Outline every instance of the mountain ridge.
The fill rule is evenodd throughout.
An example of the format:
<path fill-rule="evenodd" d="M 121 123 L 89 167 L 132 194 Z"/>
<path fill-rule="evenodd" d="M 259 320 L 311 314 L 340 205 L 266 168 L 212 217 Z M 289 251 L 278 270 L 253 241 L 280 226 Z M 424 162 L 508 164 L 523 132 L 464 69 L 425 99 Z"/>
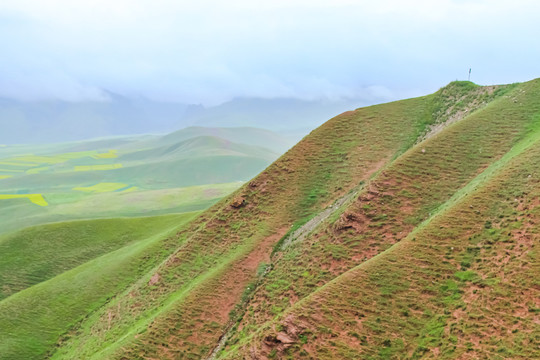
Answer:
<path fill-rule="evenodd" d="M 236 98 L 214 106 L 197 106 L 174 102 L 164 102 L 138 97 L 109 93 L 108 98 L 102 101 L 76 101 L 54 100 L 26 101 L 4 98 L 0 98 L 0 126 L 5 130 L 0 136 L 0 144 L 48 144 L 61 142 L 86 140 L 98 137 L 169 133 L 178 129 L 192 126 L 205 127 L 250 127 L 263 128 L 291 135 L 296 139 L 320 124 L 332 115 L 366 102 L 361 99 L 329 100 L 322 99 L 309 101 L 293 98 L 266 99 L 262 98 Z"/>
<path fill-rule="evenodd" d="M 434 94 L 345 112 L 317 128 L 251 181 L 198 216 L 166 240 L 168 252 L 164 260 L 89 313 L 77 315 L 81 322 L 50 327 L 45 318 L 33 318 L 35 331 L 53 334 L 47 339 L 32 340 L 47 352 L 29 349 L 24 339 L 13 339 L 8 349 L 38 358 L 46 353 L 53 358 L 203 358 L 207 359 L 344 358 L 534 358 L 539 355 L 534 327 L 538 320 L 538 267 L 539 181 L 540 123 L 540 79 L 520 84 L 480 87 L 468 82 L 453 82 Z M 17 304 L 0 302 L 0 318 Z M 511 305 L 516 295 L 523 305 Z M 63 336 L 55 345 L 51 341 L 53 336 Z"/>

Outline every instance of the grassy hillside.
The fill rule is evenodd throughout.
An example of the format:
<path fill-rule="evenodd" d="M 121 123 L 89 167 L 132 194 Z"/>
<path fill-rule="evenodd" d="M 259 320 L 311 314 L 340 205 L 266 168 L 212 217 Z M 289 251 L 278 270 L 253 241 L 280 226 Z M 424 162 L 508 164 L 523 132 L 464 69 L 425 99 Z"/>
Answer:
<path fill-rule="evenodd" d="M 40 155 L 22 154 L 0 159 L 0 168 L 2 193 L 15 192 L 21 194 L 41 192 L 53 188 L 53 192 L 66 191 L 78 186 L 87 186 L 102 182 L 112 182 L 125 184 L 124 188 L 137 187 L 144 189 L 158 189 L 231 182 L 239 180 L 247 180 L 265 167 L 279 155 L 271 150 L 250 145 L 233 143 L 227 140 L 206 136 L 200 136 L 168 145 L 161 145 L 157 142 L 155 147 L 145 148 L 139 147 L 135 150 L 110 149 Z M 220 164 L 220 171 L 213 171 L 212 164 Z"/>
<path fill-rule="evenodd" d="M 132 288 L 133 298 L 120 296 L 108 307 L 93 315 L 82 326 L 82 333 L 68 342 L 56 355 L 68 358 L 76 353 L 88 356 L 95 354 L 96 358 L 111 356 L 129 351 L 128 357 L 143 354 L 150 357 L 188 355 L 197 358 L 209 352 L 228 325 L 229 315 L 250 282 L 254 281 L 257 268 L 262 262 L 269 262 L 269 256 L 276 242 L 291 229 L 299 226 L 336 199 L 352 190 L 360 182 L 365 181 L 408 147 L 414 143 L 430 121 L 432 98 L 426 97 L 362 109 L 339 116 L 319 128 L 232 197 L 244 197 L 247 205 L 238 209 L 230 206 L 231 198 L 211 208 L 196 224 L 198 229 L 184 246 L 155 272 L 164 280 L 150 287 L 140 283 Z M 122 320 L 105 325 L 106 314 L 110 311 L 121 314 Z M 164 345 L 160 340 L 166 333 L 169 340 Z M 208 309 L 224 309 L 212 314 Z M 143 305 L 134 307 L 134 301 Z"/>
<path fill-rule="evenodd" d="M 127 154 L 121 157 L 121 161 L 127 161 L 134 160 L 143 163 L 150 161 L 155 162 L 155 161 L 174 160 L 180 158 L 199 158 L 211 156 L 247 156 L 247 154 L 269 160 L 274 158 L 278 155 L 264 148 L 230 142 L 224 139 L 212 136 L 199 136 L 194 138 L 189 139 L 178 142 L 171 145 L 164 145 L 150 149 Z"/>
<path fill-rule="evenodd" d="M 197 212 L 153 218 L 96 220 L 54 225 L 45 225 L 20 232 L 3 239 L 0 244 L 6 251 L 8 261 L 2 261 L 2 269 L 7 275 L 3 280 L 9 291 L 21 290 L 0 301 L 0 357 L 4 359 L 19 359 L 44 358 L 61 336 L 91 313 L 106 304 L 115 294 L 122 293 L 128 285 L 143 278 L 145 274 L 166 258 L 184 239 L 173 235 L 195 217 Z M 28 244 L 29 249 L 39 253 L 21 251 L 19 242 L 27 239 L 36 242 Z M 39 237 L 29 236 L 29 232 L 48 237 L 49 243 L 38 242 Z M 19 259 L 19 255 L 32 262 L 23 265 Z"/>
<path fill-rule="evenodd" d="M 0 319 L 7 319 L 0 354 L 24 354 L 25 358 L 42 358 L 46 353 L 54 359 L 240 359 L 298 358 L 337 359 L 418 358 L 537 358 L 540 297 L 537 224 L 540 219 L 538 178 L 540 143 L 540 80 L 521 84 L 483 87 L 467 82 L 453 82 L 432 95 L 349 111 L 329 120 L 250 181 L 162 242 L 164 250 L 150 261 L 123 246 L 120 258 L 110 253 L 0 301 Z M 89 309 L 78 302 L 91 296 L 85 291 L 66 297 L 78 316 L 67 316 L 62 312 L 38 316 L 38 331 L 22 325 L 37 313 L 26 314 L 27 309 L 57 303 L 58 295 L 73 284 L 71 274 L 86 282 L 103 263 L 109 266 L 98 273 L 107 278 L 123 267 L 106 259 L 136 257 L 137 269 L 104 291 L 108 298 Z"/>
<path fill-rule="evenodd" d="M 409 143 L 413 143 L 416 133 L 420 131 L 422 119 L 414 115 L 422 115 L 427 97 L 394 104 L 388 111 L 381 106 L 365 110 L 367 120 L 351 129 L 350 114 L 334 119 L 308 137 L 232 197 L 245 197 L 246 206 L 237 209 L 229 205 L 232 199 L 218 203 L 182 234 L 189 237 L 187 242 L 149 276 L 159 275 L 160 281 L 150 286 L 146 283 L 135 284 L 128 292 L 135 296 L 118 296 L 106 307 L 92 315 L 81 325 L 79 334 L 68 341 L 56 355 L 69 358 L 77 353 L 82 356 L 108 357 L 129 344 L 133 346 L 133 354 L 146 351 L 150 354 L 160 354 L 161 350 L 149 345 L 155 337 L 160 337 L 167 333 L 185 341 L 172 341 L 178 346 L 177 353 L 185 351 L 195 354 L 205 353 L 219 337 L 228 320 L 228 314 L 256 272 L 259 262 L 267 260 L 273 246 L 294 224 L 305 221 L 333 198 L 335 192 L 345 194 L 361 178 L 366 179 Z M 383 113 L 388 121 L 382 124 L 374 117 L 375 113 Z M 331 134 L 337 132 L 343 135 L 340 141 L 330 142 Z M 110 323 L 106 320 L 109 312 L 122 315 Z M 367 140 L 378 139 L 377 146 L 372 149 Z M 357 149 L 366 145 L 372 151 L 368 154 Z M 223 311 L 213 314 L 208 310 L 222 307 Z M 189 338 L 197 332 L 200 343 Z M 405 122 L 403 113 L 410 115 Z M 144 350 L 138 349 L 139 342 Z M 179 328 L 177 324 L 186 324 Z"/>
<path fill-rule="evenodd" d="M 359 184 L 351 202 L 334 212 L 320 231 L 301 241 L 292 241 L 292 245 L 280 252 L 273 271 L 267 276 L 256 294 L 256 305 L 243 325 L 246 332 L 277 316 L 294 303 L 308 295 L 316 288 L 324 284 L 348 269 L 384 251 L 403 238 L 418 225 L 432 214 L 456 192 L 492 162 L 510 149 L 516 140 L 528 131 L 527 113 L 509 122 L 507 113 L 503 110 L 506 106 L 503 97 L 493 101 L 490 106 L 478 111 L 406 152 L 394 161 L 383 171 L 366 184 Z M 432 98 L 432 105 L 441 103 L 439 95 L 450 98 L 459 88 L 446 88 Z M 461 89 L 476 95 L 479 88 Z"/>
<path fill-rule="evenodd" d="M 208 136 L 215 137 L 226 140 L 233 143 L 243 144 L 261 147 L 269 149 L 275 152 L 282 153 L 289 149 L 293 144 L 288 138 L 271 131 L 263 129 L 250 127 L 213 128 L 210 127 L 190 127 L 174 132 L 163 137 L 159 141 L 161 145 L 171 145 L 186 140 L 201 136 Z"/>
<path fill-rule="evenodd" d="M 26 288 L 54 277 L 66 271 L 100 256 L 145 239 L 164 229 L 175 228 L 185 216 L 174 214 L 154 217 L 92 220 L 55 223 L 27 228 L 6 236 L 0 237 L 0 252 L 2 256 L 0 260 L 0 300 Z"/>

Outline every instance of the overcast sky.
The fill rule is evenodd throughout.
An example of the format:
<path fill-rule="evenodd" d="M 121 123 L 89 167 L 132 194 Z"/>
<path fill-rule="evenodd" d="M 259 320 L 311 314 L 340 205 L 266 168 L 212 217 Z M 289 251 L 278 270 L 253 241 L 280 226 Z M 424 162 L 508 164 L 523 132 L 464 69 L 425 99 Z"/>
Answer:
<path fill-rule="evenodd" d="M 480 84 L 488 84 L 524 81 L 540 76 L 540 2 L 531 0 L 407 0 L 350 1 L 346 0 L 298 0 L 234 1 L 200 0 L 194 1 L 159 0 L 1 0 L 0 5 L 0 96 L 28 100 L 55 98 L 69 100 L 106 99 L 103 89 L 127 95 L 139 95 L 158 100 L 210 104 L 216 104 L 238 96 L 275 97 L 296 97 L 305 99 L 355 97 L 391 99 L 429 93 L 453 80 L 467 78 L 468 68 L 472 68 L 472 80 Z"/>

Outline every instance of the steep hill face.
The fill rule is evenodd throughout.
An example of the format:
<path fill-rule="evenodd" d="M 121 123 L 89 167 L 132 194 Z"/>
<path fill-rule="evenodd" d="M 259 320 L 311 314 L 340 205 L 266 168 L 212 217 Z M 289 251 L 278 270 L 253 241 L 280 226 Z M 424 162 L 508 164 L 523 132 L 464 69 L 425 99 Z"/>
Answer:
<path fill-rule="evenodd" d="M 538 233 L 540 186 L 540 80 L 510 86 L 480 87 L 468 82 L 454 82 L 432 95 L 344 112 L 321 126 L 246 185 L 199 216 L 167 240 L 168 248 L 175 248 L 164 261 L 111 297 L 106 305 L 67 324 L 51 323 L 45 316 L 35 319 L 36 330 L 52 336 L 29 339 L 8 336 L 0 340 L 0 353 L 13 357 L 22 354 L 27 358 L 83 359 L 200 359 L 316 358 L 320 359 L 407 358 L 538 358 L 539 288 Z M 0 315 L 18 304 L 0 301 Z"/>
<path fill-rule="evenodd" d="M 516 87 L 478 88 L 466 83 L 453 84 L 432 96 L 362 109 L 343 114 L 323 125 L 240 191 L 202 216 L 185 234 L 188 238 L 184 245 L 150 276 L 161 280 L 140 282 L 88 321 L 88 336 L 74 336 L 56 355 L 69 357 L 72 350 L 89 356 L 166 358 L 210 356 L 225 333 L 226 339 L 216 353 L 216 357 L 245 358 L 283 357 L 352 358 L 385 356 L 404 351 L 419 357 L 427 352 L 456 356 L 466 349 L 470 340 L 458 335 L 479 322 L 469 318 L 463 298 L 464 286 L 480 286 L 473 282 L 483 276 L 471 268 L 482 251 L 451 236 L 447 245 L 437 245 L 419 239 L 432 220 L 442 218 L 445 206 L 450 208 L 466 194 L 493 181 L 498 169 L 505 169 L 515 148 L 533 138 L 539 109 L 537 81 Z M 508 349 L 526 358 L 532 346 L 527 334 L 532 328 L 536 305 L 531 303 L 532 315 L 517 327 L 511 315 L 507 325 L 519 328 L 522 343 Z M 462 120 L 412 148 L 416 140 L 457 117 Z M 450 314 L 462 309 L 459 330 L 452 326 Z M 478 348 L 478 357 L 498 350 L 486 345 Z M 366 275 L 357 268 L 381 264 Z M 467 240 L 476 233 L 463 221 Z M 526 255 L 522 259 L 530 266 L 535 258 Z M 393 253 L 392 268 L 384 260 Z M 448 231 L 459 233 L 461 229 L 450 225 Z M 304 224 L 309 224 L 304 231 L 293 232 Z M 107 322 L 110 312 L 118 321 Z M 524 247 L 519 254 L 526 254 L 532 249 Z M 234 199 L 245 204 L 236 209 Z M 431 254 L 438 249 L 441 260 Z M 406 253 L 407 243 L 415 245 Z M 412 268 L 420 274 L 411 277 Z"/>
<path fill-rule="evenodd" d="M 151 274 L 111 301 L 109 305 L 88 318 L 82 327 L 85 331 L 69 339 L 53 356 L 68 358 L 78 355 L 85 357 L 177 357 L 183 355 L 197 358 L 209 355 L 231 323 L 229 315 L 247 296 L 245 289 L 252 288 L 258 272 L 262 275 L 266 272 L 263 263 L 270 263 L 272 250 L 285 234 L 301 225 L 337 199 L 356 187 L 361 182 L 366 181 L 402 151 L 412 145 L 424 128 L 430 105 L 430 96 L 391 104 L 358 110 L 363 121 L 357 121 L 357 112 L 346 113 L 333 119 L 315 131 L 231 197 L 210 209 L 183 232 L 177 235 L 184 243 L 174 254 Z"/>
<path fill-rule="evenodd" d="M 483 108 L 404 153 L 359 190 L 353 201 L 315 229 L 307 238 L 294 240 L 274 259 L 272 271 L 262 280 L 221 354 L 221 358 L 359 358 L 514 358 L 529 359 L 538 357 L 539 291 L 538 223 L 540 128 L 539 80 L 513 88 Z"/>

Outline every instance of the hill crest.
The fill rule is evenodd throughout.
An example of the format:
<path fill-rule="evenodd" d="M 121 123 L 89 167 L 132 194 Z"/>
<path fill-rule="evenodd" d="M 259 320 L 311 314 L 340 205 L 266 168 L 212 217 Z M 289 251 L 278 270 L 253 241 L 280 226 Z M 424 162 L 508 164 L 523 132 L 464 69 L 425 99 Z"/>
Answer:
<path fill-rule="evenodd" d="M 53 330 L 64 337 L 53 346 L 50 339 L 40 339 L 42 346 L 53 359 L 80 357 L 120 359 L 125 358 L 285 359 L 386 358 L 398 357 L 483 358 L 496 356 L 526 359 L 539 356 L 534 330 L 538 321 L 538 239 L 540 180 L 540 79 L 521 84 L 481 87 L 468 83 L 453 83 L 432 95 L 357 109 L 341 114 L 319 127 L 247 184 L 200 215 L 169 238 L 166 259 L 87 314 L 80 314 L 80 323 Z M 33 318 L 36 329 L 51 331 L 45 318 Z M 16 305 L 0 302 L 0 316 Z M 19 350 L 24 348 L 24 339 L 17 339 Z M 32 356 L 43 350 L 25 349 Z M 513 306 L 516 295 L 521 303 Z"/>

